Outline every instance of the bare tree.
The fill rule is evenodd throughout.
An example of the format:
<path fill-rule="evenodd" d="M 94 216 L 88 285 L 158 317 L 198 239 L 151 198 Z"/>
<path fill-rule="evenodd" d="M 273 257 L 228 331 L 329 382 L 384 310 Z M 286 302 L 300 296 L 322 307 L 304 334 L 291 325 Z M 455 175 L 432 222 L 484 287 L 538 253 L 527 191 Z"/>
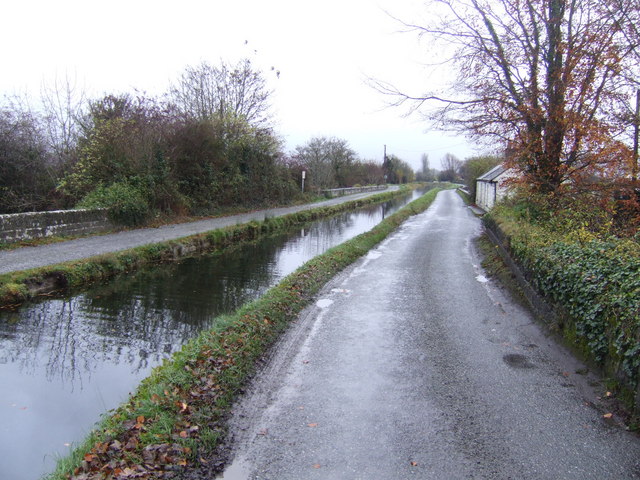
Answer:
<path fill-rule="evenodd" d="M 42 131 L 41 119 L 18 97 L 4 99 L 4 105 L 0 105 L 0 213 L 10 213 L 45 209 L 50 206 L 50 193 L 55 188 L 56 177 L 51 164 L 49 152 Z"/>
<path fill-rule="evenodd" d="M 349 148 L 347 142 L 342 139 L 323 137 L 315 137 L 304 145 L 297 147 L 294 155 L 299 162 L 306 167 L 309 172 L 310 182 L 318 188 L 333 188 L 339 186 L 345 186 L 345 180 L 349 172 L 350 168 L 356 160 L 356 155 L 354 151 Z"/>
<path fill-rule="evenodd" d="M 464 163 L 451 153 L 447 153 L 442 157 L 441 162 L 442 170 L 440 174 L 440 179 L 447 181 L 454 181 L 458 179 L 460 175 L 460 171 L 463 164 Z"/>
<path fill-rule="evenodd" d="M 621 114 L 628 106 L 632 85 L 630 80 L 637 71 L 638 59 L 635 53 L 638 38 L 633 24 L 640 10 L 637 0 L 432 0 L 428 4 L 434 14 L 440 14 L 431 25 L 405 24 L 412 29 L 429 38 L 434 45 L 446 44 L 453 47 L 454 54 L 450 60 L 457 68 L 457 80 L 447 91 L 410 95 L 390 85 L 378 82 L 379 90 L 395 97 L 395 105 L 410 105 L 413 110 L 429 106 L 436 107 L 427 116 L 438 124 L 480 137 L 499 139 L 510 153 L 513 164 L 521 170 L 527 182 L 540 192 L 555 192 L 567 179 L 575 179 L 587 172 L 601 170 L 611 161 L 629 153 L 617 139 L 626 126 L 620 123 Z"/>
<path fill-rule="evenodd" d="M 421 157 L 421 169 L 416 175 L 416 179 L 419 181 L 430 181 L 434 180 L 435 176 L 434 171 L 430 167 L 428 154 L 424 153 Z"/>
<path fill-rule="evenodd" d="M 246 59 L 233 66 L 222 61 L 217 67 L 204 61 L 198 66 L 186 68 L 177 82 L 170 88 L 170 98 L 184 115 L 200 120 L 207 120 L 216 119 L 223 122 L 231 118 L 235 119 L 240 118 L 255 127 L 265 126 L 270 119 L 269 112 L 270 108 L 269 99 L 272 92 L 267 88 L 265 80 L 261 72 L 254 70 L 250 60 Z"/>
<path fill-rule="evenodd" d="M 60 165 L 71 164 L 80 131 L 80 119 L 82 115 L 82 109 L 86 102 L 85 91 L 77 85 L 77 79 L 72 79 L 66 74 L 61 80 L 56 76 L 52 83 L 42 85 L 41 92 L 41 97 L 44 113 L 45 127 L 50 147 Z"/>

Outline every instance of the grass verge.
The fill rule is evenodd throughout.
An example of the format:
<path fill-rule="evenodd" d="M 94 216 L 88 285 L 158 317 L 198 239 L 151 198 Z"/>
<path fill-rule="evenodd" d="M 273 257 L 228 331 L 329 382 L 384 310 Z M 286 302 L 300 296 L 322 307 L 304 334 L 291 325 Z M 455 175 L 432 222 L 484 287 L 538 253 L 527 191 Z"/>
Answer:
<path fill-rule="evenodd" d="M 12 308 L 39 295 L 48 294 L 57 290 L 66 290 L 81 287 L 94 282 L 103 281 L 120 274 L 130 272 L 146 266 L 171 262 L 189 255 L 222 250 L 243 241 L 251 241 L 257 238 L 338 213 L 377 203 L 383 202 L 407 193 L 407 187 L 393 192 L 387 192 L 329 207 L 321 207 L 278 217 L 268 218 L 261 222 L 254 221 L 166 242 L 150 244 L 126 250 L 34 269 L 9 273 L 0 275 L 0 308 Z"/>
<path fill-rule="evenodd" d="M 245 305 L 234 313 L 217 318 L 212 329 L 204 331 L 156 369 L 141 384 L 127 402 L 106 416 L 96 430 L 67 458 L 61 460 L 56 471 L 47 478 L 51 480 L 143 479 L 178 478 L 185 469 L 206 462 L 216 464 L 213 454 L 225 437 L 227 419 L 233 401 L 253 372 L 257 361 L 330 279 L 384 239 L 409 217 L 423 211 L 432 203 L 440 189 L 434 189 L 387 218 L 374 228 L 332 249 L 308 262 L 258 299 Z"/>

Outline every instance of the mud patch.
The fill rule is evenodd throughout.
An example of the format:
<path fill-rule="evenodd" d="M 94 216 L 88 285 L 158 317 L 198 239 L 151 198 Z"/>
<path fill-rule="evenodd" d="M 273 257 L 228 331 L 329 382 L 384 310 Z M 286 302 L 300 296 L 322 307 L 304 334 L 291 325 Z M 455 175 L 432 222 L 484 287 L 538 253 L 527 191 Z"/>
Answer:
<path fill-rule="evenodd" d="M 530 362 L 526 356 L 519 354 L 508 354 L 503 356 L 503 361 L 509 366 L 513 368 L 528 369 L 535 368 L 534 364 Z"/>

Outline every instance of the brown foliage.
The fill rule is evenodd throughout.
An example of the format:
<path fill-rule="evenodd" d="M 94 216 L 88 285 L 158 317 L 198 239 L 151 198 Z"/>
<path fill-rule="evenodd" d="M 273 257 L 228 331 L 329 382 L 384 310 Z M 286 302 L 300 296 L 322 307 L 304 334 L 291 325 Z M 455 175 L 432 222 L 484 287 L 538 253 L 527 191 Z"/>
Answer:
<path fill-rule="evenodd" d="M 434 17 L 440 19 L 429 26 L 405 24 L 425 36 L 442 51 L 442 45 L 454 52 L 450 60 L 457 66 L 458 80 L 443 94 L 432 92 L 417 96 L 407 95 L 388 85 L 378 84 L 379 90 L 397 97 L 396 105 L 409 103 L 415 109 L 433 103 L 442 106 L 428 114 L 428 118 L 445 126 L 495 142 L 497 137 L 508 151 L 511 165 L 520 171 L 525 182 L 539 192 L 555 192 L 566 181 L 579 180 L 581 176 L 595 174 L 604 169 L 624 173 L 624 159 L 628 158 L 628 148 L 617 140 L 631 125 L 629 99 L 635 90 L 633 77 L 639 63 L 635 50 L 639 39 L 634 25 L 640 11 L 639 1 L 599 0 L 432 0 L 429 4 Z"/>

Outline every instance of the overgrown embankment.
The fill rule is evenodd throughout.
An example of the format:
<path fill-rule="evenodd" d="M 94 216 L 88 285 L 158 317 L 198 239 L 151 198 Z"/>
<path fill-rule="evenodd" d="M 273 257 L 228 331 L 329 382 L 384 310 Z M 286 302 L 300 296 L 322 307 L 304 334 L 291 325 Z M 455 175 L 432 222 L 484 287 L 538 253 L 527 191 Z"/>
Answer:
<path fill-rule="evenodd" d="M 174 261 L 188 255 L 221 250 L 240 242 L 254 240 L 261 236 L 288 229 L 293 226 L 316 220 L 320 218 L 372 204 L 384 202 L 408 192 L 407 187 L 393 192 L 387 192 L 329 207 L 323 207 L 278 217 L 269 218 L 262 222 L 253 222 L 224 228 L 175 240 L 147 245 L 122 251 L 40 268 L 0 275 L 0 307 L 17 305 L 36 296 L 54 291 L 81 287 L 92 282 L 100 281 L 147 266 Z"/>
<path fill-rule="evenodd" d="M 557 315 L 556 326 L 567 340 L 589 359 L 601 366 L 619 388 L 623 401 L 635 410 L 637 416 L 640 409 L 640 245 L 636 239 L 623 239 L 591 231 L 587 222 L 574 223 L 572 228 L 555 229 L 542 223 L 528 220 L 517 209 L 501 206 L 484 217 L 485 224 L 501 238 L 502 243 L 521 268 L 527 281 L 552 304 Z"/>
<path fill-rule="evenodd" d="M 141 479 L 178 478 L 183 468 L 206 462 L 214 469 L 222 467 L 212 454 L 221 443 L 226 433 L 226 421 L 232 402 L 254 370 L 256 362 L 274 342 L 291 321 L 307 306 L 325 283 L 384 239 L 409 217 L 424 210 L 431 204 L 440 189 L 434 189 L 387 218 L 374 228 L 330 250 L 307 263 L 259 298 L 230 315 L 218 317 L 212 329 L 201 333 L 144 380 L 129 401 L 107 416 L 102 423 L 70 457 L 60 462 L 57 472 L 49 476 L 53 480 L 72 479 L 80 480 L 137 478 Z"/>

